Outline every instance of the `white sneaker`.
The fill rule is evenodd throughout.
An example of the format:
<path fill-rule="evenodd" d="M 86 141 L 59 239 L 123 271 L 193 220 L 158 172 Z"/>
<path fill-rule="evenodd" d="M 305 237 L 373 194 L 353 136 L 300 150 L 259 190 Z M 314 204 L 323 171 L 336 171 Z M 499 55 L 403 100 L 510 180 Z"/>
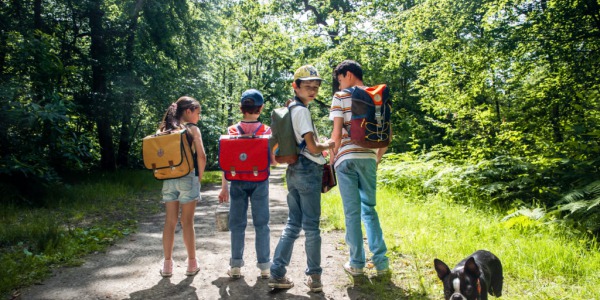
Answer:
<path fill-rule="evenodd" d="M 260 273 L 260 278 L 265 279 L 269 279 L 270 277 L 270 269 L 264 269 L 266 270 L 261 270 Z"/>
<path fill-rule="evenodd" d="M 364 270 L 361 268 L 357 268 L 351 267 L 349 262 L 346 262 L 343 266 L 344 270 L 349 274 L 352 276 L 359 276 L 364 274 Z"/>
<path fill-rule="evenodd" d="M 227 272 L 228 275 L 233 278 L 238 279 L 236 278 L 241 278 L 241 268 L 239 267 L 230 267 Z"/>

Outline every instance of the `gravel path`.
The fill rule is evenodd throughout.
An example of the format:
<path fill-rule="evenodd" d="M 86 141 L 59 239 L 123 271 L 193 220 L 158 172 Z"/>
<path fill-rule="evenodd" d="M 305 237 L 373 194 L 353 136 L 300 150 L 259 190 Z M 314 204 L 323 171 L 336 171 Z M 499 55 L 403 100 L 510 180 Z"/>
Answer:
<path fill-rule="evenodd" d="M 295 282 L 295 286 L 288 290 L 272 290 L 268 288 L 266 279 L 259 279 L 259 270 L 255 267 L 256 257 L 254 249 L 254 230 L 250 218 L 247 230 L 244 258 L 246 265 L 242 270 L 243 278 L 235 280 L 230 279 L 226 273 L 230 254 L 230 239 L 229 232 L 215 231 L 215 212 L 218 202 L 219 186 L 212 185 L 203 188 L 202 195 L 203 199 L 196 209 L 197 256 L 201 264 L 201 272 L 193 277 L 184 276 L 186 254 L 179 229 L 176 235 L 174 254 L 175 266 L 172 278 L 162 278 L 159 274 L 160 262 L 162 258 L 162 244 L 161 240 L 164 214 L 155 215 L 140 223 L 137 233 L 109 248 L 106 252 L 88 256 L 82 266 L 56 270 L 54 275 L 42 283 L 22 290 L 20 299 L 371 299 L 368 295 L 363 294 L 358 287 L 354 288 L 349 277 L 343 272 L 342 265 L 346 258 L 343 232 L 322 233 L 322 258 L 324 293 L 313 293 L 303 284 L 305 277 L 303 271 L 306 265 L 303 235 L 296 241 L 291 263 L 288 269 L 288 275 Z M 271 239 L 272 255 L 287 219 L 286 191 L 283 186 L 282 178 L 286 168 L 280 166 L 273 170 L 270 177 Z"/>

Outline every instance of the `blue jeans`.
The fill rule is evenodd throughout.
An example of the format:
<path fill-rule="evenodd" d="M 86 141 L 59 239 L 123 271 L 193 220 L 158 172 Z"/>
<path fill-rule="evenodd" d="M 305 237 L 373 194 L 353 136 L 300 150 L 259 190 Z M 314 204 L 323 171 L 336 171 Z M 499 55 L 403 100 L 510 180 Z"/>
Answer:
<path fill-rule="evenodd" d="M 231 252 L 230 267 L 242 267 L 244 264 L 243 258 L 245 235 L 245 231 L 247 224 L 247 214 L 249 199 L 251 203 L 252 219 L 256 234 L 255 243 L 255 247 L 257 255 L 257 267 L 263 270 L 270 268 L 270 248 L 269 207 L 269 181 L 259 182 L 232 181 L 230 185 L 230 200 L 229 225 L 231 233 Z"/>
<path fill-rule="evenodd" d="M 322 166 L 300 155 L 298 160 L 295 164 L 289 165 L 286 174 L 286 178 L 288 189 L 287 201 L 289 210 L 288 219 L 275 251 L 273 262 L 271 269 L 271 276 L 275 278 L 283 278 L 286 273 L 286 267 L 290 262 L 294 243 L 298 237 L 301 229 L 305 231 L 305 250 L 307 257 L 307 267 L 305 270 L 305 275 L 318 274 L 322 274 L 321 261 L 321 239 L 319 226 L 321 211 L 321 192 L 320 192 L 322 173 Z"/>
<path fill-rule="evenodd" d="M 389 261 L 386 255 L 387 250 L 377 213 L 375 209 L 376 203 L 376 175 L 377 167 L 375 159 L 348 159 L 341 162 L 336 169 L 336 173 L 344 209 L 346 230 L 346 242 L 349 248 L 350 254 L 350 266 L 357 268 L 363 268 L 366 262 L 365 251 L 363 245 L 363 235 L 360 221 L 364 222 L 369 248 L 373 255 L 372 260 L 377 270 L 386 270 L 389 266 Z"/>

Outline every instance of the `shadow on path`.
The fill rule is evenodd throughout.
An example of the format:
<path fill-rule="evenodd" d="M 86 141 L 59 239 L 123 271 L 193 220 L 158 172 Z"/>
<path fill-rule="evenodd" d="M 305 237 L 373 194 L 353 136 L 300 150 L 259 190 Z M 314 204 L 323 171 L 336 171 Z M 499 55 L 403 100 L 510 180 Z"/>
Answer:
<path fill-rule="evenodd" d="M 198 204 L 195 216 L 197 255 L 201 265 L 201 272 L 193 277 L 184 276 L 186 254 L 180 231 L 176 234 L 174 253 L 174 275 L 164 280 L 158 273 L 162 256 L 162 233 L 164 213 L 151 216 L 139 224 L 137 233 L 109 248 L 106 252 L 89 255 L 82 266 L 58 269 L 43 283 L 26 288 L 21 291 L 21 299 L 374 299 L 370 289 L 379 286 L 354 287 L 342 268 L 346 257 L 343 231 L 322 234 L 322 260 L 324 293 L 311 293 L 304 284 L 306 263 L 303 234 L 297 239 L 287 275 L 296 283 L 293 288 L 286 290 L 271 290 L 267 285 L 268 279 L 259 279 L 259 270 L 256 266 L 256 254 L 254 246 L 254 232 L 249 211 L 249 220 L 246 232 L 244 259 L 246 264 L 242 269 L 243 278 L 232 281 L 227 275 L 230 251 L 230 232 L 215 231 L 215 214 L 220 186 L 210 185 L 202 188 L 202 200 Z M 287 219 L 286 191 L 283 186 L 284 165 L 273 168 L 270 176 L 271 250 L 272 255 Z M 393 285 L 386 287 L 392 295 L 404 295 L 401 289 Z"/>

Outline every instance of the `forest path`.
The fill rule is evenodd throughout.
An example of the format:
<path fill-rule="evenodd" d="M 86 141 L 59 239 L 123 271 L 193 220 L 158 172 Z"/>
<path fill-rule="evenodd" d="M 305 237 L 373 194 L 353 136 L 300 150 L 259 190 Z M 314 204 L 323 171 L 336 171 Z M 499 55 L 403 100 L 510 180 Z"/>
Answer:
<path fill-rule="evenodd" d="M 342 266 L 347 257 L 343 232 L 322 233 L 322 260 L 324 293 L 313 293 L 304 285 L 306 262 L 303 232 L 296 242 L 287 275 L 294 281 L 295 286 L 287 290 L 271 290 L 267 285 L 267 279 L 260 279 L 256 263 L 256 253 L 254 247 L 254 231 L 250 215 L 246 232 L 244 259 L 246 263 L 242 270 L 243 278 L 232 280 L 227 274 L 230 251 L 230 233 L 216 230 L 215 215 L 221 185 L 210 185 L 202 188 L 202 200 L 197 206 L 195 219 L 197 254 L 201 268 L 200 273 L 192 277 L 184 276 L 186 254 L 179 227 L 176 236 L 174 253 L 175 267 L 172 278 L 162 278 L 158 273 L 163 253 L 162 248 L 162 234 L 164 213 L 154 215 L 139 223 L 138 232 L 110 247 L 106 252 L 87 256 L 83 266 L 59 269 L 43 283 L 26 288 L 21 291 L 21 299 L 371 299 L 357 288 L 353 287 L 350 279 L 344 272 Z M 287 219 L 286 191 L 282 183 L 286 165 L 272 169 L 270 179 L 270 200 L 271 256 L 274 251 Z"/>

